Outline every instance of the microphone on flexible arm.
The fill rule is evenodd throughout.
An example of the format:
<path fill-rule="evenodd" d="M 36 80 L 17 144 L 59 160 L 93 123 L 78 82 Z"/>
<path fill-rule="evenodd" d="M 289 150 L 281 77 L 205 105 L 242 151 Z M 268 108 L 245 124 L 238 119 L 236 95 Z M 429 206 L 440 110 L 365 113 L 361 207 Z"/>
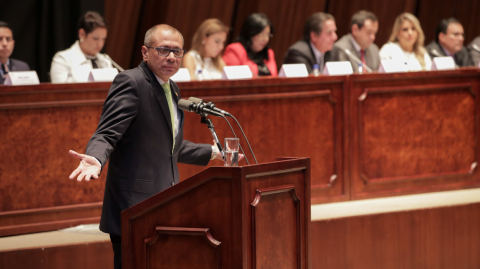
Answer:
<path fill-rule="evenodd" d="M 473 43 L 471 47 L 476 51 L 480 53 L 480 47 L 478 47 L 475 43 L 474 45 Z"/>
<path fill-rule="evenodd" d="M 441 54 L 434 48 L 429 51 L 437 57 L 446 57 L 446 56 Z M 455 68 L 459 68 L 460 67 L 456 64 L 455 59 L 456 58 L 452 57 L 454 60 Z"/>
<path fill-rule="evenodd" d="M 200 122 L 206 124 L 210 131 L 218 148 L 222 155 L 223 160 L 225 160 L 225 153 L 218 138 L 214 129 L 214 128 L 213 124 L 210 119 L 205 119 L 209 115 L 213 115 L 221 117 L 225 119 L 226 119 L 224 116 L 219 113 L 216 112 L 202 106 L 202 104 L 195 104 L 194 102 L 182 99 L 180 99 L 178 103 L 178 108 L 179 108 L 185 111 L 191 112 L 195 112 L 200 115 L 202 116 L 202 121 Z"/>
<path fill-rule="evenodd" d="M 357 57 L 350 52 L 350 50 L 346 49 L 343 51 L 354 60 L 357 64 L 361 64 L 369 73 L 372 73 L 373 71 Z"/>
<path fill-rule="evenodd" d="M 241 126 L 238 121 L 234 116 L 227 112 L 216 107 L 214 103 L 210 102 L 206 103 L 201 99 L 194 97 L 190 97 L 189 100 L 190 101 L 198 105 L 203 104 L 205 104 L 205 107 L 210 110 L 214 111 L 221 114 L 224 119 L 226 120 L 229 125 L 231 130 L 235 137 L 236 139 L 237 137 L 234 131 L 229 122 L 223 115 L 233 118 L 239 127 L 245 139 L 255 161 L 258 165 L 258 163 L 252 149 L 250 144 Z M 244 153 L 242 148 L 240 144 L 240 149 L 241 149 L 247 163 L 248 165 L 249 163 Z"/>
<path fill-rule="evenodd" d="M 431 52 L 433 54 L 437 57 L 445 57 L 445 56 L 440 54 L 436 49 L 432 49 Z"/>
<path fill-rule="evenodd" d="M 225 116 L 232 117 L 233 117 L 231 114 L 225 111 L 218 108 L 211 102 L 206 103 L 201 99 L 195 97 L 191 97 L 187 100 L 194 102 L 195 104 L 204 103 L 205 103 L 206 109 L 207 108 L 214 111 L 219 113 Z"/>
<path fill-rule="evenodd" d="M 111 62 L 113 66 L 119 70 L 120 72 L 124 71 L 124 69 L 114 61 L 113 60 L 109 55 L 105 54 L 104 55 L 109 59 L 110 59 Z"/>

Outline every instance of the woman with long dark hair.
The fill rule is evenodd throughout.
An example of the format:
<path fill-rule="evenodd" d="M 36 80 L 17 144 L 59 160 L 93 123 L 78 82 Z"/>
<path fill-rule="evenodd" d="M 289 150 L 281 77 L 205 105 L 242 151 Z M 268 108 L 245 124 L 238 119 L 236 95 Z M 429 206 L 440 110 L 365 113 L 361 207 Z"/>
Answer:
<path fill-rule="evenodd" d="M 278 74 L 273 50 L 269 47 L 268 42 L 273 36 L 273 27 L 270 21 L 266 15 L 261 13 L 252 13 L 245 21 L 241 29 L 240 35 L 236 38 L 238 42 L 228 45 L 225 50 L 223 57 L 223 59 L 228 66 L 241 65 L 248 65 L 255 77 L 256 76 L 277 76 Z"/>

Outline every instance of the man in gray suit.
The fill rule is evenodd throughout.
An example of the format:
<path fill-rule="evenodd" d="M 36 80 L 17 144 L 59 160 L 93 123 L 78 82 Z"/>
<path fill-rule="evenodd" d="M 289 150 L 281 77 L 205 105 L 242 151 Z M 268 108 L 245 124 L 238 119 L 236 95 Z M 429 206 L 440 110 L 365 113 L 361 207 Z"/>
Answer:
<path fill-rule="evenodd" d="M 183 38 L 179 31 L 168 25 L 157 25 L 147 31 L 142 49 L 143 61 L 138 67 L 122 72 L 115 77 L 106 99 L 98 127 L 88 143 L 85 155 L 70 151 L 72 156 L 81 160 L 77 169 L 70 174 L 70 179 L 87 180 L 97 178 L 105 164 L 109 160 L 104 199 L 100 224 L 100 229 L 110 235 L 114 252 L 114 268 L 121 268 L 121 211 L 126 209 L 154 195 L 179 182 L 179 173 L 177 162 L 200 165 L 207 165 L 210 160 L 216 158 L 221 159 L 221 155 L 210 144 L 195 144 L 183 139 L 184 113 L 176 106 L 181 97 L 178 87 L 170 78 L 179 70 L 185 50 Z"/>
<path fill-rule="evenodd" d="M 331 61 L 349 61 L 351 64 L 354 72 L 358 72 L 360 63 L 364 66 L 363 71 L 364 72 L 369 69 L 373 71 L 377 71 L 380 65 L 379 47 L 373 43 L 378 29 L 378 18 L 371 12 L 361 10 L 352 16 L 350 27 L 350 33 L 342 37 L 340 40 L 336 42 L 331 52 Z M 353 55 L 350 55 L 345 51 L 347 50 Z M 364 68 L 366 64 L 368 68 Z"/>
<path fill-rule="evenodd" d="M 470 55 L 467 50 L 463 45 L 464 41 L 464 29 L 461 23 L 457 19 L 453 18 L 448 18 L 440 21 L 436 29 L 435 40 L 430 43 L 426 48 L 431 58 L 449 56 L 453 58 L 456 65 L 460 67 L 470 66 L 474 65 L 473 61 Z"/>
<path fill-rule="evenodd" d="M 468 46 L 468 50 L 473 61 L 474 65 L 478 67 L 480 63 L 480 36 L 477 36 Z"/>
<path fill-rule="evenodd" d="M 26 71 L 30 70 L 29 65 L 22 61 L 10 58 L 14 48 L 15 42 L 13 38 L 13 32 L 7 22 L 0 21 L 0 85 L 3 85 L 7 75 L 11 71 Z"/>
<path fill-rule="evenodd" d="M 321 12 L 317 12 L 310 16 L 306 21 L 303 33 L 303 40 L 298 41 L 289 48 L 284 59 L 284 64 L 304 63 L 307 67 L 308 73 L 312 73 L 314 64 L 318 64 L 321 72 L 324 66 L 324 65 L 329 59 L 329 52 L 332 48 L 334 43 L 337 39 L 335 19 L 332 15 Z"/>

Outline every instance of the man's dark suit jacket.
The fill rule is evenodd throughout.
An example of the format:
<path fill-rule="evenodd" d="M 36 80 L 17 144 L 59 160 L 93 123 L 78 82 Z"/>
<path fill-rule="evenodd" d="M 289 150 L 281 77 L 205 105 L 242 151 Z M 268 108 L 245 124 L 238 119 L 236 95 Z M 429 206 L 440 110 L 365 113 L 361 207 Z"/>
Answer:
<path fill-rule="evenodd" d="M 472 66 L 474 65 L 473 60 L 472 60 L 470 55 L 465 47 L 462 47 L 462 49 L 454 55 L 454 60 L 457 66 L 461 67 L 468 66 Z M 442 49 L 442 48 L 436 41 L 432 41 L 431 43 L 426 46 L 426 48 L 429 54 L 432 59 L 435 57 L 440 57 L 433 52 L 434 50 L 439 54 L 443 56 L 447 56 L 446 52 Z"/>
<path fill-rule="evenodd" d="M 480 51 L 477 50 L 480 49 L 480 36 L 478 36 L 468 45 L 468 49 L 471 57 L 473 61 L 474 65 L 478 67 L 480 63 Z M 474 49 L 473 45 L 476 45 L 477 49 Z"/>
<path fill-rule="evenodd" d="M 308 41 L 301 40 L 292 45 L 287 51 L 284 60 L 283 64 L 288 64 L 303 63 L 306 65 L 308 73 L 312 73 L 314 64 L 317 64 L 317 59 L 316 61 L 315 55 Z M 330 52 L 326 52 L 324 56 L 325 59 L 322 59 L 323 65 L 330 60 Z M 323 69 L 323 67 L 320 68 Z"/>
<path fill-rule="evenodd" d="M 175 140 L 176 145 L 172 155 L 172 147 L 173 141 L 169 108 L 163 89 L 146 63 L 142 62 L 139 67 L 119 73 L 114 80 L 105 101 L 99 124 L 95 133 L 87 145 L 86 154 L 97 158 L 103 166 L 109 161 L 100 227 L 103 232 L 121 235 L 120 220 L 120 212 L 166 189 L 179 181 L 179 172 L 177 166 L 177 162 L 201 165 L 206 165 L 209 161 L 212 153 L 211 144 L 195 144 L 189 141 L 183 140 L 183 131 L 184 115 L 182 111 L 178 110 L 181 119 L 178 134 Z M 174 82 L 170 81 L 173 102 L 178 102 L 180 95 L 178 87 Z"/>
<path fill-rule="evenodd" d="M 30 69 L 29 65 L 25 62 L 18 60 L 10 58 L 10 61 L 8 66 L 10 71 L 29 71 Z M 0 85 L 3 85 L 4 81 L 3 75 L 2 77 L 0 72 Z"/>
<path fill-rule="evenodd" d="M 330 52 L 331 54 L 330 61 L 349 61 L 351 64 L 354 72 L 358 72 L 359 65 L 353 58 L 348 55 L 345 51 L 347 49 L 361 61 L 361 55 L 356 49 L 353 43 L 351 34 L 347 34 L 337 41 Z M 380 64 L 380 58 L 378 46 L 373 43 L 365 50 L 365 60 L 368 67 L 374 71 L 378 71 Z"/>

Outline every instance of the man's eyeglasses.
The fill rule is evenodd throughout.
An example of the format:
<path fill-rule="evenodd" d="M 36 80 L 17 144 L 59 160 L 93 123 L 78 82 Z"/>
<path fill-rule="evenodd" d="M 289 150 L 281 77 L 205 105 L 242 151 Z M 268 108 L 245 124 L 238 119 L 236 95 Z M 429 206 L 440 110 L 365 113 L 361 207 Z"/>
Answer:
<path fill-rule="evenodd" d="M 174 56 L 178 58 L 179 58 L 183 57 L 186 51 L 187 50 L 181 49 L 172 49 L 164 47 L 148 47 L 146 48 L 151 48 L 156 50 L 159 56 L 166 57 L 172 52 L 173 52 Z"/>

